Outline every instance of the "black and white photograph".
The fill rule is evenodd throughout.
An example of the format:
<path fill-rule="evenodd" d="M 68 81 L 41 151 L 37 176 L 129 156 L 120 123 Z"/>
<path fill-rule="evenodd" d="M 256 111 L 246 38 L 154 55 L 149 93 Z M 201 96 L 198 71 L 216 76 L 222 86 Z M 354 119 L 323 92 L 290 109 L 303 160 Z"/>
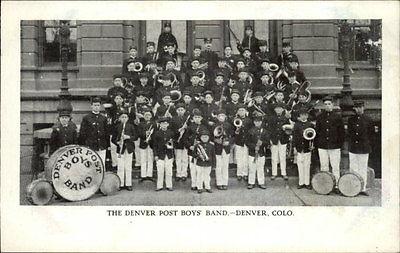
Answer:
<path fill-rule="evenodd" d="M 375 19 L 330 20 L 79 20 L 21 20 L 21 204 L 80 205 L 246 205 L 301 206 L 331 205 L 379 206 L 381 195 L 381 77 L 382 21 Z"/>
<path fill-rule="evenodd" d="M 56 1 L 4 1 L 1 10 L 1 251 L 8 252 L 399 252 L 400 196 L 399 185 L 400 27 L 399 3 L 393 1 Z"/>

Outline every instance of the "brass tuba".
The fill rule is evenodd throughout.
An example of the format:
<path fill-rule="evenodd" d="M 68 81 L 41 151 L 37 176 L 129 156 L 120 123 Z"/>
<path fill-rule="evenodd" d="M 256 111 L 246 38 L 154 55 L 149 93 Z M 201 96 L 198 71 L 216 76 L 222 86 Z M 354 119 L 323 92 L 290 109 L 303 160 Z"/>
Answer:
<path fill-rule="evenodd" d="M 303 138 L 309 141 L 310 150 L 313 150 L 314 148 L 313 144 L 313 140 L 314 140 L 316 136 L 316 130 L 310 127 L 308 128 L 306 128 L 303 132 Z"/>
<path fill-rule="evenodd" d="M 220 125 L 218 126 L 214 129 L 213 135 L 214 133 L 214 137 L 218 139 L 218 138 L 222 138 L 222 137 L 224 133 L 223 133 L 224 131 L 222 126 Z"/>
<path fill-rule="evenodd" d="M 133 68 L 134 72 L 138 72 L 142 71 L 143 67 L 143 64 L 140 62 L 135 62 L 134 65 L 134 70 Z"/>

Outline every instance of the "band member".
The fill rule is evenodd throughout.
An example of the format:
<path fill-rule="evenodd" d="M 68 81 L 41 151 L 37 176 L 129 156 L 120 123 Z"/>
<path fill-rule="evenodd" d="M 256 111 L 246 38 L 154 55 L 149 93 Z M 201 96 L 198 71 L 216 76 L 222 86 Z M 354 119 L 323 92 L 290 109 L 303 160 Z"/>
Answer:
<path fill-rule="evenodd" d="M 308 111 L 305 107 L 298 110 L 298 119 L 294 125 L 293 134 L 293 139 L 294 153 L 297 154 L 297 165 L 298 169 L 299 181 L 298 189 L 304 188 L 311 189 L 310 181 L 310 177 L 311 153 L 314 148 L 313 145 L 313 140 L 306 140 L 304 137 L 304 133 L 306 129 L 314 129 L 314 125 L 308 120 Z"/>
<path fill-rule="evenodd" d="M 268 42 L 265 40 L 259 40 L 259 52 L 256 53 L 254 57 L 258 65 L 260 65 L 262 60 L 267 59 L 265 60 L 271 61 L 272 59 L 271 55 L 268 49 Z"/>
<path fill-rule="evenodd" d="M 203 119 L 206 124 L 210 130 L 212 130 L 216 122 L 216 120 L 215 115 L 219 108 L 218 107 L 214 102 L 213 99 L 213 94 L 211 91 L 207 91 L 205 92 L 204 93 L 205 103 L 201 105 L 200 109 L 204 118 Z"/>
<path fill-rule="evenodd" d="M 157 48 L 157 52 L 159 53 L 160 57 L 164 55 L 165 54 L 167 49 L 165 48 L 168 43 L 172 43 L 177 51 L 178 47 L 178 45 L 177 41 L 175 37 L 172 33 L 171 28 L 171 24 L 170 22 L 166 22 L 165 24 L 164 22 L 164 27 L 163 31 L 160 35 L 158 39 Z"/>
<path fill-rule="evenodd" d="M 193 115 L 193 111 L 195 108 L 199 108 L 198 105 L 196 105 L 192 98 L 191 92 L 189 91 L 184 91 L 182 95 L 183 97 L 183 105 L 184 103 L 185 110 L 188 115 Z"/>
<path fill-rule="evenodd" d="M 125 88 L 129 87 L 131 89 L 139 83 L 139 74 L 141 70 L 143 67 L 142 63 L 138 60 L 134 60 L 130 59 L 127 63 L 127 72 L 124 73 L 125 76 L 127 80 L 125 87 Z"/>
<path fill-rule="evenodd" d="M 238 107 L 236 116 L 233 121 L 233 124 L 235 128 L 234 141 L 235 146 L 234 151 L 236 156 L 237 166 L 237 178 L 240 182 L 243 178 L 246 182 L 248 178 L 248 169 L 249 171 L 248 162 L 248 149 L 245 144 L 246 136 L 249 130 L 252 126 L 252 121 L 245 115 L 247 114 L 246 105 L 240 104 Z"/>
<path fill-rule="evenodd" d="M 256 61 L 253 60 L 252 55 L 252 54 L 249 48 L 244 48 L 242 54 L 245 65 L 247 67 L 248 71 L 249 72 L 253 74 L 256 73 L 257 69 L 257 65 Z"/>
<path fill-rule="evenodd" d="M 290 42 L 283 42 L 282 45 L 282 51 L 280 55 L 278 56 L 277 63 L 281 70 L 286 70 L 286 71 L 290 68 L 289 61 L 293 58 L 298 59 L 298 58 L 292 51 L 291 45 Z"/>
<path fill-rule="evenodd" d="M 117 93 L 120 93 L 124 95 L 125 96 L 127 95 L 127 91 L 124 87 L 124 76 L 121 74 L 116 74 L 114 75 L 113 76 L 113 87 L 109 88 L 108 93 L 107 91 L 108 102 L 113 103 L 114 103 L 114 98 Z"/>
<path fill-rule="evenodd" d="M 143 72 L 139 74 L 139 84 L 135 86 L 133 90 L 133 94 L 137 96 L 140 92 L 151 102 L 154 95 L 155 89 L 155 87 L 150 83 L 149 82 L 150 79 L 149 74 L 148 72 Z"/>
<path fill-rule="evenodd" d="M 123 61 L 122 69 L 122 73 L 124 74 L 128 74 L 128 64 L 134 62 L 141 62 L 141 60 L 138 56 L 137 46 L 130 46 L 129 49 L 129 57 Z"/>
<path fill-rule="evenodd" d="M 162 97 L 162 103 L 157 109 L 155 117 L 157 118 L 166 117 L 171 119 L 174 115 L 175 117 L 175 107 L 172 101 L 171 100 L 171 96 L 169 92 L 164 92 L 163 96 Z"/>
<path fill-rule="evenodd" d="M 203 93 L 205 92 L 205 88 L 204 83 L 202 86 L 200 77 L 198 73 L 193 73 L 190 75 L 190 79 L 191 85 L 185 88 L 185 92 L 187 92 L 191 94 L 194 98 L 194 99 L 198 106 L 200 105 L 200 104 L 203 100 Z"/>
<path fill-rule="evenodd" d="M 153 145 L 153 134 L 157 127 L 156 123 L 152 120 L 153 115 L 150 109 L 144 110 L 143 117 L 144 121 L 140 122 L 138 126 L 139 140 L 139 153 L 140 159 L 141 175 L 140 182 L 147 180 L 153 181 L 153 164 L 154 160 Z"/>
<path fill-rule="evenodd" d="M 234 142 L 233 133 L 234 131 L 232 125 L 226 121 L 226 112 L 220 109 L 217 113 L 217 117 L 218 121 L 213 131 L 214 135 L 214 139 L 216 156 L 216 169 L 215 167 L 216 175 L 216 180 L 217 188 L 221 190 L 226 190 L 228 185 L 228 177 L 229 159 L 231 146 Z"/>
<path fill-rule="evenodd" d="M 128 123 L 128 114 L 125 110 L 120 114 L 119 123 L 114 134 L 112 138 L 112 142 L 117 146 L 118 159 L 117 174 L 121 181 L 120 187 L 122 188 L 125 186 L 128 191 L 132 191 L 132 158 L 134 149 L 134 145 L 133 141 L 137 139 L 137 132 L 133 124 Z"/>
<path fill-rule="evenodd" d="M 78 143 L 78 138 L 77 127 L 75 123 L 71 119 L 71 111 L 60 111 L 59 113 L 58 122 L 52 127 L 52 131 L 51 136 L 49 141 L 50 147 L 50 154 L 54 153 L 58 149 L 64 146 Z"/>
<path fill-rule="evenodd" d="M 259 50 L 259 40 L 254 36 L 253 27 L 251 26 L 246 26 L 245 29 L 245 36 L 240 44 L 240 41 L 236 41 L 237 45 L 237 49 L 238 49 L 240 53 L 242 53 L 244 48 L 249 48 L 252 54 L 255 55 Z"/>
<path fill-rule="evenodd" d="M 308 117 L 310 121 L 314 121 L 315 119 L 315 111 L 313 108 L 312 103 L 311 105 L 308 101 L 307 103 L 307 93 L 304 91 L 300 91 L 298 95 L 298 101 L 296 104 L 292 106 L 291 119 L 294 122 L 298 121 L 299 113 L 300 110 L 303 109 L 307 110 L 308 114 Z"/>
<path fill-rule="evenodd" d="M 153 139 L 154 151 L 154 158 L 156 162 L 157 172 L 157 184 L 156 191 L 162 190 L 165 183 L 167 190 L 172 191 L 172 169 L 174 152 L 173 143 L 174 134 L 172 130 L 169 129 L 169 119 L 166 117 L 159 118 L 159 122 L 160 130 L 155 131 Z"/>
<path fill-rule="evenodd" d="M 176 111 L 177 115 L 172 120 L 171 125 L 171 129 L 175 132 L 174 144 L 175 152 L 176 174 L 176 181 L 186 181 L 188 172 L 188 166 L 189 160 L 188 151 L 184 145 L 185 143 L 185 138 L 187 138 L 187 129 L 189 124 L 190 116 L 191 115 L 187 115 L 185 107 L 183 103 L 179 103 L 176 107 Z"/>
<path fill-rule="evenodd" d="M 222 59 L 230 66 L 226 68 L 229 68 L 231 72 L 233 70 L 235 66 L 235 59 L 233 55 L 232 54 L 232 47 L 230 45 L 226 45 L 224 48 L 224 54 Z"/>
<path fill-rule="evenodd" d="M 240 71 L 246 67 L 245 62 L 245 60 L 241 57 L 242 58 L 237 58 L 235 66 L 235 67 L 234 71 L 235 70 L 234 74 L 236 74 L 236 77 L 238 75 Z"/>
<path fill-rule="evenodd" d="M 214 77 L 216 77 L 218 73 L 222 73 L 224 77 L 225 77 L 229 78 L 231 75 L 233 71 L 233 66 L 232 66 L 229 64 L 227 59 L 223 58 L 219 58 L 217 64 L 217 68 L 214 69 L 213 72 Z"/>
<path fill-rule="evenodd" d="M 284 112 L 285 104 L 281 102 L 274 103 L 274 109 L 275 113 L 268 121 L 269 125 L 268 126 L 268 130 L 270 134 L 271 153 L 272 175 L 271 180 L 273 180 L 277 177 L 278 171 L 278 159 L 280 165 L 281 175 L 283 176 L 284 180 L 288 180 L 286 169 L 286 147 L 289 140 L 289 135 L 284 132 L 283 126 L 290 124 L 289 119 L 285 116 Z"/>
<path fill-rule="evenodd" d="M 240 94 L 238 90 L 237 89 L 233 89 L 231 92 L 231 101 L 226 103 L 226 106 L 225 106 L 228 119 L 228 121 L 233 122 L 233 120 L 235 117 L 238 107 L 240 103 L 239 101 L 240 97 Z"/>
<path fill-rule="evenodd" d="M 185 85 L 181 86 L 181 88 L 190 87 L 191 85 L 191 78 L 193 75 L 197 75 L 201 72 L 199 71 L 203 71 L 200 67 L 200 58 L 193 58 L 190 62 L 190 69 L 187 70 L 185 74 Z"/>
<path fill-rule="evenodd" d="M 164 63 L 165 61 L 165 70 L 163 73 L 164 75 L 173 74 L 175 80 L 172 80 L 171 86 L 172 84 L 174 87 L 178 87 L 182 85 L 183 85 L 182 77 L 181 76 L 181 72 L 175 68 L 177 67 L 175 58 L 171 57 L 166 57 Z"/>
<path fill-rule="evenodd" d="M 222 108 L 223 106 L 223 102 L 224 104 L 228 95 L 229 95 L 228 90 L 225 86 L 225 75 L 223 72 L 219 71 L 220 72 L 216 72 L 214 80 L 215 84 L 210 86 L 210 90 L 212 93 L 216 102 L 215 102 L 218 106 Z"/>
<path fill-rule="evenodd" d="M 259 187 L 262 189 L 266 189 L 265 182 L 264 169 L 265 161 L 266 149 L 269 144 L 269 136 L 267 131 L 262 126 L 263 121 L 262 117 L 257 116 L 253 119 L 254 125 L 248 132 L 247 134 L 245 143 L 248 148 L 248 164 L 249 168 L 248 187 L 246 188 L 250 189 L 254 188 L 256 177 Z"/>
<path fill-rule="evenodd" d="M 143 63 L 147 68 L 151 68 L 146 66 L 152 63 L 154 64 L 156 63 L 158 59 L 158 55 L 156 51 L 155 50 L 155 43 L 151 41 L 150 41 L 146 43 L 146 54 L 144 58 L 143 59 Z M 148 72 L 148 69 L 147 70 Z"/>
<path fill-rule="evenodd" d="M 356 172 L 363 178 L 364 184 L 361 194 L 365 195 L 369 195 L 367 191 L 367 173 L 369 153 L 371 152 L 372 148 L 371 137 L 374 133 L 374 128 L 371 120 L 368 116 L 364 115 L 364 101 L 354 101 L 354 109 L 357 114 L 349 118 L 348 123 L 349 149 L 350 171 Z"/>
<path fill-rule="evenodd" d="M 249 76 L 249 72 L 247 68 L 242 68 L 244 69 L 239 70 L 238 75 L 238 80 L 236 83 L 236 89 L 238 89 L 240 95 L 243 99 L 244 102 L 246 102 L 245 99 L 249 99 L 251 95 L 252 87 L 252 86 L 248 80 Z"/>
<path fill-rule="evenodd" d="M 333 99 L 330 95 L 323 98 L 324 110 L 321 114 L 317 116 L 316 121 L 316 130 L 317 134 L 316 139 L 316 146 L 318 149 L 321 171 L 329 171 L 329 163 L 332 167 L 332 172 L 334 175 L 337 183 L 340 176 L 340 170 L 341 148 L 344 142 L 344 124 L 342 119 L 339 114 L 333 112 Z M 334 192 L 339 193 L 337 186 Z"/>
<path fill-rule="evenodd" d="M 162 86 L 157 89 L 156 90 L 154 93 L 154 103 L 158 103 L 160 106 L 163 102 L 163 96 L 167 93 L 169 94 L 173 89 L 172 85 L 171 87 L 173 76 L 171 75 L 161 75 L 160 80 L 161 78 Z"/>
<path fill-rule="evenodd" d="M 101 99 L 98 97 L 94 97 L 91 102 L 91 106 L 92 112 L 84 116 L 82 120 L 79 134 L 78 143 L 81 145 L 86 146 L 92 149 L 97 152 L 102 159 L 105 164 L 106 150 L 109 145 L 109 134 L 107 122 L 107 118 L 100 113 L 101 103 Z"/>
<path fill-rule="evenodd" d="M 260 91 L 267 95 L 268 98 L 273 97 L 268 95 L 271 94 L 274 92 L 275 85 L 274 87 L 273 81 L 273 77 L 272 77 L 270 72 L 268 71 L 262 71 L 257 73 L 258 79 L 259 81 L 254 84 L 256 85 L 253 85 L 253 90 L 256 91 Z"/>
<path fill-rule="evenodd" d="M 196 160 L 196 166 L 197 182 L 196 184 L 198 193 L 202 194 L 203 190 L 203 184 L 205 189 L 208 193 L 212 193 L 210 182 L 210 178 L 211 168 L 216 166 L 216 160 L 215 149 L 214 145 L 210 141 L 210 133 L 206 130 L 202 130 L 200 133 L 200 142 L 194 146 L 194 156 Z"/>
<path fill-rule="evenodd" d="M 249 111 L 249 115 L 253 116 L 256 111 L 257 115 L 265 117 L 269 117 L 273 115 L 271 114 L 270 113 L 271 109 L 269 104 L 263 102 L 263 98 L 264 94 L 263 92 L 258 91 L 254 93 L 253 98 L 254 102 L 253 103 L 249 103 L 248 106 L 247 110 Z"/>
<path fill-rule="evenodd" d="M 193 51 L 192 54 L 192 59 L 199 59 L 201 63 L 203 60 L 204 62 L 204 60 L 201 54 L 202 53 L 201 49 L 202 51 L 202 47 L 199 45 L 194 45 Z"/>
<path fill-rule="evenodd" d="M 110 137 L 110 146 L 112 166 L 114 169 L 117 165 L 117 161 L 118 163 L 117 156 L 117 147 L 111 140 L 112 137 L 118 133 L 114 132 L 116 131 L 116 127 L 119 125 L 119 121 L 121 113 L 125 110 L 124 105 L 124 98 L 123 94 L 119 93 L 116 93 L 114 97 L 114 105 L 111 109 L 110 111 L 111 117 L 111 122 L 112 122 L 110 126 L 111 127 L 110 132 L 111 136 Z"/>
<path fill-rule="evenodd" d="M 195 153 L 194 147 L 200 140 L 200 131 L 203 130 L 208 130 L 206 126 L 202 124 L 202 120 L 203 118 L 201 113 L 199 109 L 194 109 L 193 112 L 193 124 L 190 124 L 187 130 L 187 138 L 185 138 L 185 146 L 188 151 L 189 161 L 189 166 L 191 178 L 191 190 L 197 190 L 197 176 L 196 163 L 196 159 L 194 156 L 194 151 Z"/>
<path fill-rule="evenodd" d="M 218 56 L 216 52 L 212 51 L 212 39 L 210 38 L 205 38 L 204 41 L 204 51 L 202 51 L 201 55 L 204 59 L 208 64 L 208 74 L 211 75 L 213 68 L 214 70 L 217 66 Z"/>

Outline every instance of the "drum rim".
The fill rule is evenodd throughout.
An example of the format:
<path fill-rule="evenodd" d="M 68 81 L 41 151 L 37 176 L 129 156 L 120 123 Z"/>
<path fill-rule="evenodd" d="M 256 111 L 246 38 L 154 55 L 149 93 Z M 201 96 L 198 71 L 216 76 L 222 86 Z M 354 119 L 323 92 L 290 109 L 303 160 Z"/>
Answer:
<path fill-rule="evenodd" d="M 96 189 L 91 195 L 84 198 L 77 199 L 73 199 L 67 198 L 57 191 L 52 179 L 51 181 L 55 192 L 64 199 L 68 201 L 73 201 L 71 202 L 79 201 L 83 201 L 88 199 L 95 195 L 96 193 L 100 188 L 102 181 L 103 183 L 105 172 L 105 164 L 102 159 L 98 152 L 94 150 L 87 146 L 72 144 L 60 148 L 56 150 L 53 154 L 54 154 L 61 149 L 66 149 L 71 148 L 80 147 L 88 149 L 96 154 L 100 161 L 102 169 L 101 178 L 100 183 Z M 53 174 L 54 166 L 51 169 L 51 175 Z"/>
<path fill-rule="evenodd" d="M 118 180 L 118 188 L 119 188 L 121 184 L 121 180 L 119 176 L 117 175 L 118 174 L 111 171 L 108 171 L 104 173 L 104 176 L 99 188 L 102 193 L 105 194 L 102 189 L 103 183 L 106 177 L 106 175 L 112 175 L 112 176 L 117 178 Z"/>
<path fill-rule="evenodd" d="M 344 196 L 349 197 L 353 197 L 357 196 L 361 192 L 363 188 L 365 183 L 363 179 L 357 172 L 351 171 L 347 171 L 339 178 L 338 183 L 338 188 L 339 190 Z M 340 182 L 343 182 L 343 179 L 342 181 L 343 176 L 349 176 L 347 175 L 355 176 L 358 180 L 359 178 L 360 186 L 360 191 L 356 194 L 355 195 L 351 194 L 352 195 L 348 194 L 342 192 L 343 189 L 342 188 Z"/>
<path fill-rule="evenodd" d="M 319 172 L 315 173 L 311 179 L 311 185 L 314 191 L 319 194 L 323 195 L 327 195 L 332 192 L 335 186 L 335 179 L 334 174 L 328 171 L 317 171 Z M 324 175 L 329 175 L 332 180 L 333 184 L 332 183 L 332 188 L 329 192 L 325 193 L 326 192 L 322 193 L 317 191 L 314 186 L 315 185 L 314 181 L 315 182 L 314 178 L 319 174 Z"/>
<path fill-rule="evenodd" d="M 35 205 L 46 205 L 50 203 L 54 196 L 55 191 L 53 186 L 49 181 L 44 178 L 38 178 L 29 183 L 27 187 L 26 188 L 26 192 L 25 196 L 28 202 Z M 43 183 L 48 184 L 49 188 L 46 188 L 51 190 L 49 199 L 46 201 L 42 203 L 35 203 L 35 202 L 32 196 L 33 192 L 35 188 L 39 183 Z"/>

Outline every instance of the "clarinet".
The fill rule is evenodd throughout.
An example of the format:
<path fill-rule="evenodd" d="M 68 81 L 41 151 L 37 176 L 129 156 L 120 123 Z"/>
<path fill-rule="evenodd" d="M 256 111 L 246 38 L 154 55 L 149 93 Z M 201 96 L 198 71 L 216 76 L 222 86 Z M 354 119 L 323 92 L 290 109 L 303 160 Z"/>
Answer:
<path fill-rule="evenodd" d="M 121 135 L 121 142 L 120 149 L 118 154 L 118 158 L 121 158 L 123 146 L 124 146 L 124 140 L 125 130 L 126 122 L 124 123 L 123 124 Z"/>
<path fill-rule="evenodd" d="M 257 135 L 257 140 L 255 148 L 255 157 L 253 162 L 256 163 L 258 159 L 259 155 L 259 150 L 261 145 L 258 144 L 258 141 L 260 141 L 263 130 L 263 128 L 260 129 L 260 133 L 261 134 Z"/>

